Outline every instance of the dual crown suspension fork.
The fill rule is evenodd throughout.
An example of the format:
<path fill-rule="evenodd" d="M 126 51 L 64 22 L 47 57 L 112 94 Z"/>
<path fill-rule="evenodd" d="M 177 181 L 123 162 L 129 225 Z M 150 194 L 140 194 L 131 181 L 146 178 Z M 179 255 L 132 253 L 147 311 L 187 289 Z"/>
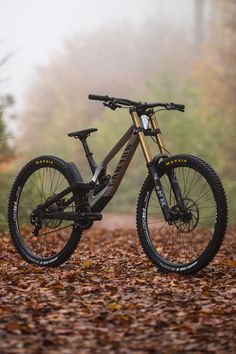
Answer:
<path fill-rule="evenodd" d="M 132 117 L 135 127 L 138 131 L 139 139 L 147 164 L 149 172 L 153 179 L 155 187 L 155 191 L 161 207 L 164 217 L 167 222 L 171 222 L 172 217 L 168 203 L 161 183 L 156 164 L 152 158 L 151 152 L 147 142 L 146 138 L 142 129 L 142 123 L 139 115 L 136 110 L 131 110 L 130 113 Z M 158 122 L 154 113 L 150 118 L 150 122 L 153 130 L 159 130 L 159 133 L 155 134 L 156 141 L 159 147 L 161 153 L 165 153 L 166 151 L 164 142 L 160 132 Z"/>

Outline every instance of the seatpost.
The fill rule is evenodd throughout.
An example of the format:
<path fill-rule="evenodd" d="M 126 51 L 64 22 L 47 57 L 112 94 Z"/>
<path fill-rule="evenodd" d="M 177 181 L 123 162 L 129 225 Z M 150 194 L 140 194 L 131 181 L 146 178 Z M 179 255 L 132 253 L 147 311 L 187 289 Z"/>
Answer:
<path fill-rule="evenodd" d="M 80 139 L 82 143 L 85 153 L 87 159 L 91 169 L 92 173 L 94 174 L 97 167 L 97 165 L 93 158 L 93 155 L 89 148 L 88 144 L 87 143 L 86 138 L 82 139 Z"/>

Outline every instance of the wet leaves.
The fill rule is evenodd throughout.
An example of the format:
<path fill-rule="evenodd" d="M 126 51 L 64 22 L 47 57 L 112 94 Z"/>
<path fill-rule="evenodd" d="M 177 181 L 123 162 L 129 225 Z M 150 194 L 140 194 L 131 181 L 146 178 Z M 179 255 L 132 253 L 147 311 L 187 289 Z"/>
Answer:
<path fill-rule="evenodd" d="M 228 233 L 221 251 L 214 261 L 203 271 L 193 276 L 183 277 L 171 274 L 161 274 L 147 261 L 139 244 L 134 230 L 119 230 L 113 231 L 94 229 L 84 234 L 77 250 L 69 262 L 56 269 L 47 269 L 27 264 L 18 256 L 6 235 L 0 238 L 0 260 L 1 264 L 0 283 L 0 353 L 49 353 L 178 353 L 188 352 L 225 353 L 235 353 L 236 339 L 236 228 L 231 228 Z"/>

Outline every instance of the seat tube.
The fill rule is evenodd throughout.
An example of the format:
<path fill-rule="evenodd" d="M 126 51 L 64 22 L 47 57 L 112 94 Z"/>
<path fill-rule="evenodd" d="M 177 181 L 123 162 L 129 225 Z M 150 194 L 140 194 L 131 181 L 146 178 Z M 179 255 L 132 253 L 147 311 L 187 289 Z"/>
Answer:
<path fill-rule="evenodd" d="M 138 131 L 139 140 L 145 157 L 147 163 L 149 163 L 152 161 L 152 157 L 151 152 L 149 147 L 145 136 L 143 132 L 142 131 Z M 134 125 L 136 129 L 142 128 L 142 125 L 141 120 L 136 111 L 134 110 L 130 110 L 130 114 L 131 114 Z"/>
<path fill-rule="evenodd" d="M 156 135 L 156 140 L 159 147 L 161 153 L 166 153 L 166 148 L 165 143 L 163 137 L 161 133 L 157 134 Z M 155 113 L 154 112 L 150 118 L 151 125 L 153 129 L 157 129 L 161 130 L 160 129 Z"/>

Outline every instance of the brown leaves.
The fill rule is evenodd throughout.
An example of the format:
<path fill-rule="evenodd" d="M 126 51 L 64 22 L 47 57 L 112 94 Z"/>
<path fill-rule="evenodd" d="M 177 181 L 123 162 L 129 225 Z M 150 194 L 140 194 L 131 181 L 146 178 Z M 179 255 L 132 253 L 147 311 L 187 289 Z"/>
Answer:
<path fill-rule="evenodd" d="M 212 264 L 205 270 L 192 277 L 182 277 L 171 274 L 160 274 L 147 260 L 139 244 L 134 230 L 120 230 L 112 231 L 93 229 L 84 234 L 78 249 L 69 262 L 57 269 L 48 269 L 26 264 L 19 258 L 6 236 L 0 239 L 1 245 L 0 302 L 0 353 L 7 353 L 90 353 L 153 353 L 204 352 L 234 353 L 236 328 L 236 270 L 235 263 L 236 245 L 235 238 L 236 230 L 232 229 L 228 232 L 223 248 Z"/>
<path fill-rule="evenodd" d="M 236 269 L 236 260 L 225 260 L 225 262 L 224 263 L 230 267 L 235 267 Z"/>
<path fill-rule="evenodd" d="M 121 305 L 116 303 L 111 303 L 107 305 L 107 308 L 110 310 L 120 310 L 121 309 Z"/>
<path fill-rule="evenodd" d="M 92 264 L 91 262 L 87 260 L 88 261 L 84 261 L 83 264 L 83 266 L 86 268 L 90 268 Z"/>

